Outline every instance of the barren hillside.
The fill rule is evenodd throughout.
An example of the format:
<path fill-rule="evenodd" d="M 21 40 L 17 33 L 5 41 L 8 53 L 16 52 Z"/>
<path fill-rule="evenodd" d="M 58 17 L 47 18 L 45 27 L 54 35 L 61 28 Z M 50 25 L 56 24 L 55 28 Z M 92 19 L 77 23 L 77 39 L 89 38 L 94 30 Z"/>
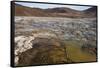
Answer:
<path fill-rule="evenodd" d="M 32 8 L 24 6 L 17 4 L 15 4 L 15 15 L 18 16 L 35 16 L 42 17 L 40 16 L 45 17 L 65 17 L 74 18 L 78 18 L 85 17 L 83 18 L 90 17 L 96 17 L 97 13 L 97 7 L 92 7 L 86 10 L 82 11 L 80 11 L 68 8 L 64 7 L 58 7 L 45 9 L 37 8 L 32 7 L 34 8 Z"/>

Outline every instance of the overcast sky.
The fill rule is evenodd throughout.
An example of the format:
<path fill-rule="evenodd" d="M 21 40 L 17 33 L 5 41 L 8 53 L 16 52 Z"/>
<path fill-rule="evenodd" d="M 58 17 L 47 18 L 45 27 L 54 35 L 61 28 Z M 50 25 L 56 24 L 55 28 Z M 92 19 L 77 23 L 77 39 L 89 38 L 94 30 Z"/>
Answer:
<path fill-rule="evenodd" d="M 24 6 L 33 7 L 45 9 L 49 8 L 60 7 L 67 7 L 73 9 L 83 11 L 81 10 L 85 10 L 91 7 L 89 6 L 82 6 L 70 5 L 61 5 L 53 4 L 49 4 L 37 3 L 32 3 L 20 2 L 16 2 L 14 3 L 20 4 Z"/>

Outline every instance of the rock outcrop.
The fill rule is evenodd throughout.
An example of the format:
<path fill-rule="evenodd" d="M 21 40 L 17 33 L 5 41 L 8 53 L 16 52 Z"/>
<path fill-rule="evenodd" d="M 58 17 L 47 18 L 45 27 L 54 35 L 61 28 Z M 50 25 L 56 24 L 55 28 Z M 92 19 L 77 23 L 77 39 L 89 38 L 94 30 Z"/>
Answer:
<path fill-rule="evenodd" d="M 32 48 L 32 42 L 34 39 L 34 37 L 30 36 L 29 37 L 23 36 L 17 36 L 19 37 L 15 37 L 15 63 L 17 64 L 19 59 L 18 55 L 19 57 L 19 53 L 20 55 L 23 51 L 24 52 L 29 49 Z"/>
<path fill-rule="evenodd" d="M 18 66 L 30 65 L 34 65 L 47 64 L 51 64 L 62 63 L 66 62 L 67 64 L 67 58 L 66 60 L 67 56 L 66 58 L 63 47 L 61 47 L 61 44 L 57 41 L 55 39 L 41 38 L 36 38 L 33 43 L 33 44 L 32 48 L 26 51 L 19 55 L 19 59 L 18 63 L 19 61 Z"/>
<path fill-rule="evenodd" d="M 34 31 L 33 31 L 31 36 L 27 36 L 21 35 L 23 36 L 19 35 L 21 36 L 16 36 L 15 39 L 15 64 L 17 65 L 18 63 L 18 65 L 25 62 L 20 61 L 22 60 L 22 59 L 23 58 L 19 59 L 19 56 L 22 56 L 24 52 L 28 52 L 26 51 L 32 49 L 33 51 L 33 53 L 31 54 L 33 57 L 34 59 L 34 57 L 38 51 L 42 52 L 42 50 L 46 51 L 47 50 L 52 50 L 53 47 L 59 47 L 60 49 L 60 45 L 61 46 L 59 42 L 60 42 L 60 41 L 55 34 L 48 32 L 42 31 L 42 32 L 38 30 Z M 24 56 L 23 60 L 24 58 L 26 59 L 28 58 L 26 58 Z"/>

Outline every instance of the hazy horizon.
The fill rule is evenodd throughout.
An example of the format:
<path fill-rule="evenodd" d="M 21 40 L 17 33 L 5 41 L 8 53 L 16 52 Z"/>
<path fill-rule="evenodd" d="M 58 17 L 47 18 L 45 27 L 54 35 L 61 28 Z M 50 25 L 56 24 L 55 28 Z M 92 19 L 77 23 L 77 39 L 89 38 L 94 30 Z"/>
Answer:
<path fill-rule="evenodd" d="M 20 2 L 16 2 L 14 3 L 19 4 L 25 6 L 31 7 L 34 8 L 32 7 L 45 9 L 51 8 L 60 7 L 64 7 L 72 9 L 81 11 L 85 10 L 92 7 L 88 6 L 82 6 L 78 5 L 80 6 L 76 5 L 78 6 L 74 5 L 64 5 L 54 4 L 50 4 L 38 3 L 32 3 Z"/>

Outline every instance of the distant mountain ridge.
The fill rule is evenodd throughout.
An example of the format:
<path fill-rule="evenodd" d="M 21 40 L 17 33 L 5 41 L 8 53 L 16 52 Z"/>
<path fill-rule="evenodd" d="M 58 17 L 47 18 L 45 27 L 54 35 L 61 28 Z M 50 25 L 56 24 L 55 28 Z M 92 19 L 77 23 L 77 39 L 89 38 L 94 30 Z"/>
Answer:
<path fill-rule="evenodd" d="M 83 11 L 80 11 L 68 8 L 64 7 L 58 7 L 45 9 L 37 8 L 33 8 L 25 6 L 19 5 L 21 4 L 15 4 L 15 16 L 32 16 L 45 17 L 69 17 L 73 18 L 77 17 L 75 18 L 86 17 L 96 17 L 97 15 L 97 7 L 93 7 Z"/>
<path fill-rule="evenodd" d="M 97 15 L 97 7 L 93 7 L 91 8 L 90 8 L 86 10 L 84 10 L 85 15 L 93 17 L 96 17 Z"/>

